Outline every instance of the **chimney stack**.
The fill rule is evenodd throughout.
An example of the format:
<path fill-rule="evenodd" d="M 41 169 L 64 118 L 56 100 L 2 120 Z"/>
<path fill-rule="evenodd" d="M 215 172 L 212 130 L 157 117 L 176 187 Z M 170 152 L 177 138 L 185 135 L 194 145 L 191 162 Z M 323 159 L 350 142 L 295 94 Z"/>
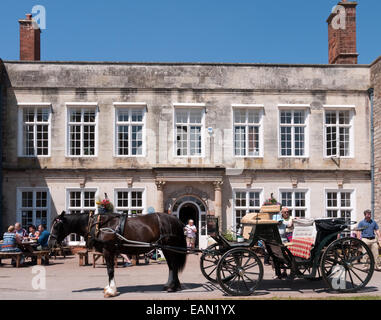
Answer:
<path fill-rule="evenodd" d="M 356 42 L 356 10 L 357 2 L 353 1 L 348 2 L 345 0 L 339 2 L 335 10 L 329 17 L 327 21 L 328 25 L 329 55 L 329 64 L 357 64 L 358 56 Z"/>
<path fill-rule="evenodd" d="M 26 20 L 19 20 L 20 28 L 20 60 L 35 61 L 40 61 L 40 35 L 41 31 L 36 22 L 32 18 L 32 14 L 26 14 Z"/>

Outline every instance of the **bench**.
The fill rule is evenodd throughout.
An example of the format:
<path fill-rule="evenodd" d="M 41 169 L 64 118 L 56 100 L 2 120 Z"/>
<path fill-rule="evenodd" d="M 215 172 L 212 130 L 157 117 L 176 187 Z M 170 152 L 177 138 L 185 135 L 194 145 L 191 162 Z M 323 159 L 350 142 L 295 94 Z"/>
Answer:
<path fill-rule="evenodd" d="M 103 264 L 105 263 L 104 254 L 100 252 L 91 252 L 91 254 L 93 257 L 93 267 L 94 269 L 96 265 L 96 261 L 101 258 L 102 258 L 103 262 Z M 120 256 L 115 256 L 114 261 L 114 267 L 117 268 L 118 264 L 118 257 Z M 122 256 L 122 260 L 124 264 L 124 259 Z M 134 261 L 131 259 L 133 264 Z M 136 262 L 135 263 L 136 265 Z"/>
<path fill-rule="evenodd" d="M 86 250 L 81 250 L 83 251 L 78 251 L 77 253 L 79 257 L 79 266 L 85 266 L 89 264 L 88 251 Z"/>
<path fill-rule="evenodd" d="M 16 261 L 16 265 L 15 265 L 17 268 L 20 267 L 20 261 L 22 256 L 22 252 L 0 252 L 0 266 L 2 263 L 2 259 L 15 259 Z"/>
<path fill-rule="evenodd" d="M 51 256 L 54 256 L 54 260 L 55 258 L 56 260 L 57 256 L 63 256 L 63 258 L 66 258 L 67 252 L 72 250 L 69 248 L 71 247 L 57 247 L 59 248 L 55 248 L 51 250 Z"/>
<path fill-rule="evenodd" d="M 26 254 L 28 256 L 36 257 L 37 259 L 37 265 L 42 265 L 42 258 L 44 258 L 44 264 L 47 265 L 49 264 L 49 259 L 50 251 L 48 250 L 43 250 L 39 251 L 34 251 L 31 253 L 23 253 Z"/>

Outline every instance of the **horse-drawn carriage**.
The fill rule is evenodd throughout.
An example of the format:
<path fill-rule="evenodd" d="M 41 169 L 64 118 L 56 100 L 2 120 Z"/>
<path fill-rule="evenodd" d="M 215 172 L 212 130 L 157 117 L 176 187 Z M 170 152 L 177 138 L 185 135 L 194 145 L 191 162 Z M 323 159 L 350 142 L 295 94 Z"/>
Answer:
<path fill-rule="evenodd" d="M 204 250 L 200 260 L 201 271 L 208 280 L 219 284 L 224 291 L 231 295 L 252 295 L 260 284 L 264 274 L 264 267 L 257 253 L 253 250 L 259 241 L 263 242 L 272 262 L 276 275 L 280 276 L 282 270 L 289 270 L 291 277 L 312 280 L 323 278 L 330 289 L 340 292 L 355 292 L 365 287 L 372 277 L 374 270 L 374 259 L 370 250 L 366 244 L 357 238 L 347 237 L 340 237 L 341 233 L 350 227 L 350 223 L 341 218 L 331 219 L 321 219 L 315 220 L 308 227 L 315 229 L 314 240 L 309 243 L 311 251 L 301 250 L 297 245 L 301 243 L 308 246 L 307 237 L 300 238 L 301 242 L 298 243 L 298 238 L 294 238 L 296 249 L 283 243 L 279 234 L 277 221 L 258 219 L 245 227 L 250 229 L 244 242 L 231 242 L 218 232 L 218 219 L 209 215 L 208 220 L 209 234 L 216 242 Z M 300 231 L 307 228 L 301 223 Z M 295 227 L 294 233 L 299 228 Z"/>
<path fill-rule="evenodd" d="M 351 226 L 343 219 L 329 219 L 315 220 L 312 229 L 317 231 L 313 243 L 310 239 L 310 250 L 299 246 L 295 238 L 292 242 L 296 243 L 294 248 L 286 246 L 281 240 L 277 221 L 256 218 L 245 226 L 244 234 L 247 238 L 242 242 L 231 242 L 219 233 L 218 219 L 212 216 L 207 216 L 208 233 L 216 242 L 202 252 L 200 263 L 202 273 L 208 280 L 218 283 L 228 295 L 249 295 L 255 292 L 263 278 L 264 270 L 262 262 L 254 249 L 258 241 L 262 241 L 271 259 L 277 275 L 283 270 L 289 270 L 292 276 L 311 280 L 322 277 L 330 288 L 342 292 L 355 292 L 366 286 L 374 272 L 374 259 L 370 250 L 364 242 L 355 238 L 339 237 L 342 232 Z M 85 237 L 90 245 L 103 252 L 106 260 L 109 282 L 104 291 L 106 298 L 118 295 L 114 277 L 114 256 L 119 253 L 135 254 L 148 252 L 153 249 L 162 249 L 169 269 L 168 281 L 163 288 L 171 292 L 182 288 L 177 274 L 185 267 L 187 250 L 182 224 L 178 218 L 164 213 L 157 213 L 129 218 L 120 214 L 71 214 L 67 215 L 63 212 L 53 223 L 48 245 L 53 248 L 69 234 L 74 233 Z M 302 238 L 302 245 L 306 239 Z"/>

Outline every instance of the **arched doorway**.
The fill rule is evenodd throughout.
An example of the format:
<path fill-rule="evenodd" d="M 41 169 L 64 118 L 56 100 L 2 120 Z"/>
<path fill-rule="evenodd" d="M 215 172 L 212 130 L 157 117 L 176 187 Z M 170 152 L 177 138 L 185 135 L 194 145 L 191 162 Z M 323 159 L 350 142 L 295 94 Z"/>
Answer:
<path fill-rule="evenodd" d="M 179 210 L 179 214 L 178 216 L 181 221 L 186 225 L 191 218 L 194 222 L 194 224 L 198 229 L 199 223 L 199 210 L 196 205 L 190 202 L 188 202 L 183 204 Z M 196 239 L 195 246 L 198 247 L 198 237 L 196 237 Z"/>
<path fill-rule="evenodd" d="M 197 229 L 196 247 L 204 250 L 207 246 L 207 241 L 206 208 L 204 202 L 198 198 L 194 196 L 184 196 L 177 199 L 174 204 L 172 212 L 185 224 L 187 224 L 189 219 L 192 219 Z"/>

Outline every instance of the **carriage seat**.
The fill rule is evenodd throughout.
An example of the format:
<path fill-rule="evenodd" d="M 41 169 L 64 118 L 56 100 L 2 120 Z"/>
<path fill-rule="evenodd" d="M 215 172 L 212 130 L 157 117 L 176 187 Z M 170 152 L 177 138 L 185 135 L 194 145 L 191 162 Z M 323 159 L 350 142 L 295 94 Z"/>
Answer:
<path fill-rule="evenodd" d="M 301 262 L 310 258 L 312 249 L 315 244 L 317 232 L 314 220 L 300 219 L 302 220 L 294 220 L 294 229 L 292 238 L 292 242 L 286 244 L 288 248 L 291 253 L 295 258 L 295 260 Z"/>

